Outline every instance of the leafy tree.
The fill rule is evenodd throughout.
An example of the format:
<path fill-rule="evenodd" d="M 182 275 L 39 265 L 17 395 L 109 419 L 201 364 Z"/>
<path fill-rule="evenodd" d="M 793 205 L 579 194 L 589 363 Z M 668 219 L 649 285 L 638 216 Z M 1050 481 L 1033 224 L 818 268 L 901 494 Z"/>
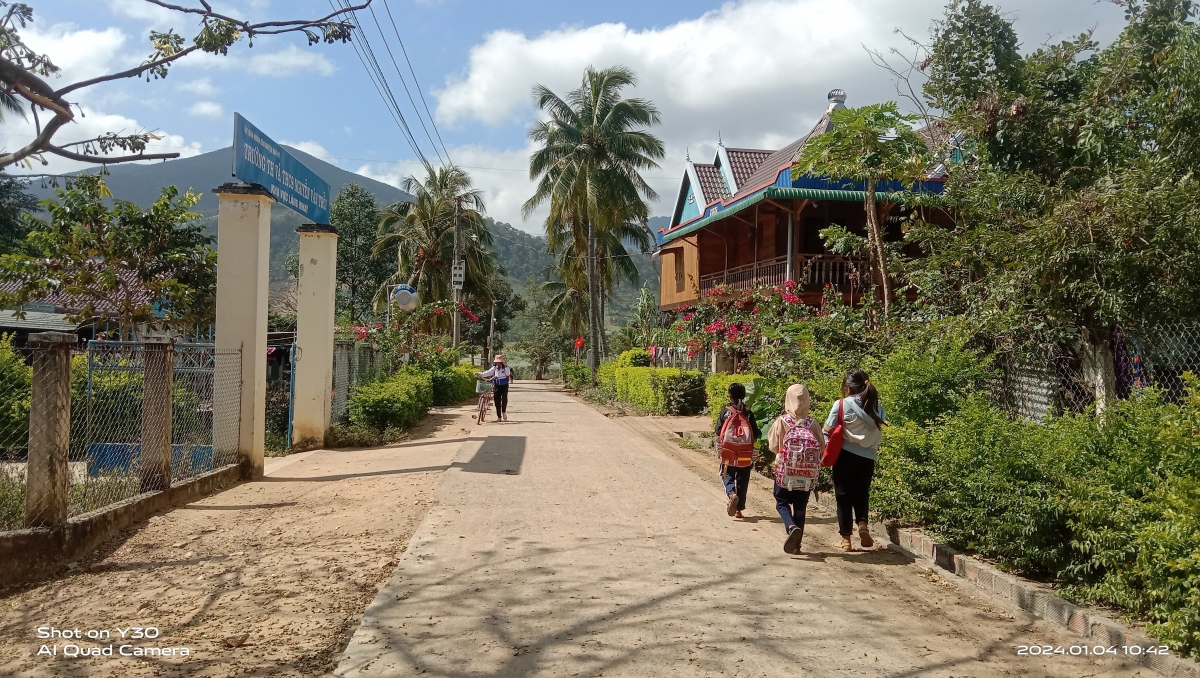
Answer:
<path fill-rule="evenodd" d="M 960 131 L 965 162 L 951 166 L 946 196 L 958 219 L 952 230 L 918 226 L 906 235 L 928 255 L 905 264 L 923 302 L 940 314 L 966 314 L 1000 333 L 1020 334 L 1077 346 L 1099 410 L 1115 395 L 1115 376 L 1109 342 L 1116 327 L 1150 327 L 1164 319 L 1200 318 L 1200 301 L 1195 294 L 1200 248 L 1194 204 L 1200 196 L 1194 177 L 1200 166 L 1200 111 L 1194 103 L 1200 92 L 1200 30 L 1194 22 L 1195 6 L 1187 0 L 1149 0 L 1126 3 L 1127 27 L 1113 43 L 1100 50 L 1087 34 L 1019 58 L 1011 57 L 1012 27 L 994 8 L 976 1 L 952 3 L 945 21 L 937 26 L 926 64 L 928 98 L 943 110 L 945 128 Z M 963 35 L 975 36 L 976 47 L 963 48 Z"/>
<path fill-rule="evenodd" d="M 38 209 L 38 198 L 25 190 L 27 184 L 16 178 L 0 174 L 0 253 L 10 253 L 21 247 L 28 231 L 21 215 Z"/>
<path fill-rule="evenodd" d="M 473 188 L 470 176 L 456 165 L 438 168 L 428 167 L 424 181 L 409 176 L 401 186 L 415 197 L 412 203 L 394 203 L 382 216 L 373 252 L 377 257 L 386 252 L 396 252 L 397 268 L 393 275 L 377 287 L 376 302 L 383 303 L 387 285 L 404 282 L 416 288 L 423 301 L 440 301 L 451 297 L 450 271 L 454 253 L 454 228 L 456 214 L 458 221 L 460 257 L 466 262 L 465 294 L 487 299 L 487 284 L 496 270 L 495 255 L 491 250 L 492 236 L 485 226 L 482 214 L 485 208 L 482 192 Z"/>
<path fill-rule="evenodd" d="M 808 140 L 792 169 L 792 177 L 812 174 L 862 182 L 864 186 L 864 205 L 870 250 L 883 290 L 884 317 L 888 316 L 893 293 L 881 221 L 894 205 L 889 195 L 879 202 L 877 190 L 879 185 L 895 181 L 912 184 L 927 172 L 928 150 L 924 140 L 909 126 L 918 116 L 901 114 L 893 101 L 859 108 L 835 110 L 831 117 L 832 129 Z"/>
<path fill-rule="evenodd" d="M 534 370 L 534 379 L 543 379 L 545 371 L 560 354 L 571 352 L 571 339 L 556 327 L 553 317 L 553 307 L 548 303 L 548 299 L 541 287 L 531 285 L 526 289 L 532 301 L 520 315 L 526 327 L 519 337 L 515 349 L 530 362 Z"/>
<path fill-rule="evenodd" d="M 514 291 L 498 269 L 491 274 L 474 293 L 464 295 L 464 302 L 468 307 L 477 312 L 478 321 L 467 321 L 462 324 L 462 340 L 465 344 L 482 348 L 486 354 L 487 340 L 491 331 L 492 303 L 495 302 L 496 321 L 494 331 L 493 354 L 502 351 L 504 344 L 503 338 L 510 328 L 512 320 L 526 308 L 526 300 Z"/>
<path fill-rule="evenodd" d="M 341 18 L 370 4 L 370 0 L 356 6 L 343 6 L 317 19 L 250 21 L 219 12 L 202 0 L 198 8 L 156 0 L 144 0 L 185 17 L 197 18 L 200 29 L 190 42 L 172 29 L 149 32 L 151 52 L 144 61 L 125 70 L 80 81 L 56 89 L 49 84 L 49 76 L 59 75 L 61 69 L 45 55 L 39 54 L 23 42 L 20 33 L 33 19 L 33 9 L 28 3 L 0 1 L 0 111 L 33 116 L 37 127 L 36 137 L 14 151 L 0 153 L 0 168 L 41 157 L 47 153 L 82 162 L 113 163 L 178 157 L 179 153 L 145 153 L 148 143 L 161 137 L 145 131 L 131 133 L 107 132 L 92 138 L 64 144 L 54 144 L 54 136 L 75 119 L 76 102 L 66 99 L 69 94 L 103 83 L 131 78 L 164 79 L 173 63 L 195 52 L 226 56 L 231 47 L 244 38 L 253 46 L 254 36 L 302 33 L 310 45 L 322 42 L 332 44 L 350 41 L 354 25 Z M 39 110 L 53 115 L 47 120 L 41 121 Z"/>
<path fill-rule="evenodd" d="M 52 294 L 64 295 L 80 308 L 68 316 L 73 322 L 86 322 L 112 308 L 124 332 L 139 324 L 175 328 L 211 323 L 215 316 L 216 258 L 212 237 L 204 234 L 196 213 L 189 210 L 200 198 L 190 190 L 181 196 L 175 186 L 165 187 L 159 199 L 147 209 L 123 200 L 113 200 L 111 209 L 104 202 L 112 197 L 100 176 L 84 175 L 75 179 L 73 188 L 55 191 L 59 199 L 42 202 L 50 217 L 45 222 L 24 214 L 23 221 L 28 233 L 23 251 L 0 256 L 0 280 L 15 284 L 15 291 L 0 294 L 0 304 L 7 308 L 19 307 Z"/>
<path fill-rule="evenodd" d="M 588 320 L 592 349 L 590 366 L 594 383 L 603 341 L 602 284 L 597 245 L 599 233 L 617 233 L 627 221 L 646 223 L 649 213 L 645 200 L 658 197 L 641 175 L 641 171 L 659 167 L 656 161 L 664 156 L 663 142 L 643 129 L 661 122 L 657 108 L 647 100 L 621 98 L 622 90 L 637 83 L 632 70 L 616 66 L 601 70 L 587 68 L 581 86 L 562 98 L 541 84 L 534 88 L 535 102 L 548 118 L 532 126 L 528 137 L 540 146 L 530 158 L 530 176 L 538 182 L 533 196 L 523 205 L 526 215 L 548 202 L 547 233 L 570 232 L 576 254 L 582 254 L 588 294 Z"/>
<path fill-rule="evenodd" d="M 357 183 L 349 183 L 340 190 L 330 206 L 330 223 L 338 230 L 337 261 L 337 284 L 344 294 L 342 311 L 352 323 L 371 313 L 370 297 L 394 269 L 391 261 L 374 257 L 372 251 L 380 218 L 373 194 Z"/>

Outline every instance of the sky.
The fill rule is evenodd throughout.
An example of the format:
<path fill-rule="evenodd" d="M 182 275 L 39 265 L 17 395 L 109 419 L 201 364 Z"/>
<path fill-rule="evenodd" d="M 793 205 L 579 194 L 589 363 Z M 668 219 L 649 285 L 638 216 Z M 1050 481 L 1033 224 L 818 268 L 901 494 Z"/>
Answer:
<path fill-rule="evenodd" d="M 662 113 L 662 124 L 652 130 L 666 144 L 666 158 L 646 177 L 660 197 L 651 204 L 652 215 L 670 214 L 688 153 L 696 161 L 711 162 L 719 137 L 726 146 L 776 149 L 804 135 L 822 115 L 830 88 L 846 89 L 850 107 L 897 99 L 895 84 L 867 53 L 906 47 L 905 35 L 926 40 L 931 23 L 942 14 L 946 0 L 688 0 L 607 0 L 597 3 L 538 0 L 374 0 L 375 15 L 359 12 L 367 38 L 424 153 L 436 164 L 439 151 L 468 170 L 484 192 L 489 216 L 538 234 L 544 213 L 523 217 L 521 207 L 531 194 L 528 130 L 538 117 L 530 92 L 539 82 L 562 94 L 578 85 L 586 66 L 628 65 L 640 81 L 627 95 L 651 99 Z M 350 45 L 310 45 L 299 35 L 242 40 L 225 56 L 194 54 L 178 61 L 164 80 L 129 79 L 78 90 L 69 97 L 84 113 L 55 137 L 59 143 L 89 138 L 103 132 L 152 131 L 163 137 L 152 146 L 187 156 L 229 146 L 235 110 L 279 142 L 290 144 L 349 170 L 396 185 L 422 169 Z M 140 64 L 150 54 L 149 31 L 172 28 L 189 39 L 199 30 L 194 18 L 139 0 L 25 0 L 34 7 L 34 22 L 20 32 L 29 46 L 50 56 L 63 72 L 49 81 L 54 88 Z M 1093 29 L 1102 45 L 1116 37 L 1124 22 L 1121 8 L 1106 0 L 993 0 L 1014 21 L 1025 52 Z M 216 10 L 254 21 L 313 18 L 329 13 L 331 0 L 213 0 Z M 10 114 L 0 124 L 0 145 L 13 150 L 31 139 L 32 122 Z M 29 171 L 62 172 L 80 169 L 80 164 L 47 155 L 48 165 L 35 164 Z M 405 94 L 387 51 L 389 44 L 412 93 L 415 108 Z M 396 33 L 404 43 L 419 90 L 399 49 Z M 387 44 L 376 30 L 375 17 L 389 40 Z M 175 0 L 176 4 L 199 6 L 198 0 Z"/>

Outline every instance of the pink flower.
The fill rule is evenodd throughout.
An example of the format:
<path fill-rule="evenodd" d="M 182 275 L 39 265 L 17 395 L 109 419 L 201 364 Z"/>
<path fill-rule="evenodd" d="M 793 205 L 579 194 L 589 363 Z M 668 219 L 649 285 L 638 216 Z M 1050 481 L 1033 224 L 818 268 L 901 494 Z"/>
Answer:
<path fill-rule="evenodd" d="M 683 322 L 687 322 L 691 321 L 694 317 L 694 313 L 689 313 L 685 315 L 684 315 L 682 319 Z"/>
<path fill-rule="evenodd" d="M 782 297 L 786 303 L 793 304 L 797 304 L 803 302 L 800 298 L 794 294 L 790 292 L 784 292 Z"/>
<path fill-rule="evenodd" d="M 795 287 L 797 285 L 796 281 L 792 280 L 789 280 L 785 282 L 784 286 L 786 289 L 790 289 Z"/>
<path fill-rule="evenodd" d="M 684 331 L 684 326 L 682 325 L 678 325 L 675 327 L 675 331 L 680 332 Z"/>

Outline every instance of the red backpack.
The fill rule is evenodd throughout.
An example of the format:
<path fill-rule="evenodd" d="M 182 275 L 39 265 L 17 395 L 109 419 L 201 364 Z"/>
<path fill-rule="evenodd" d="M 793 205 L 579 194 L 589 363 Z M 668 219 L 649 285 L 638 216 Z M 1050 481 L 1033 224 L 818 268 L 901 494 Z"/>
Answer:
<path fill-rule="evenodd" d="M 817 439 L 811 430 L 812 420 L 811 416 L 800 422 L 795 421 L 790 415 L 784 414 L 781 419 L 789 428 L 780 443 L 775 465 L 776 482 L 783 488 L 790 490 L 810 491 L 816 489 L 821 463 L 822 452 Z"/>
<path fill-rule="evenodd" d="M 735 467 L 744 467 L 749 466 L 753 463 L 754 434 L 748 418 L 739 410 L 729 405 L 728 410 L 730 414 L 721 428 L 718 438 L 720 447 L 722 464 Z"/>

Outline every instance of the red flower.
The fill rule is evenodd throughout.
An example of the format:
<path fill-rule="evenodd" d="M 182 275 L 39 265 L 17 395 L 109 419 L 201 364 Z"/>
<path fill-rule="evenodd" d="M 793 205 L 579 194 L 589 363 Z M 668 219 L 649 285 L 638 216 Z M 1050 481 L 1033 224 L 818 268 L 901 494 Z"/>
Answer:
<path fill-rule="evenodd" d="M 680 332 L 684 331 L 684 326 L 682 325 L 678 325 L 675 327 L 675 331 Z"/>
<path fill-rule="evenodd" d="M 691 321 L 694 317 L 694 313 L 689 313 L 685 315 L 684 315 L 682 319 L 682 321 L 687 322 Z"/>
<path fill-rule="evenodd" d="M 444 309 L 438 308 L 437 308 L 433 310 L 433 311 L 435 315 L 441 315 L 444 313 Z"/>
<path fill-rule="evenodd" d="M 790 292 L 784 292 L 782 297 L 786 303 L 792 304 L 796 304 L 801 303 L 802 300 L 797 296 Z"/>
<path fill-rule="evenodd" d="M 760 308 L 757 306 L 756 305 L 753 309 L 753 312 L 756 314 L 760 312 Z"/>
<path fill-rule="evenodd" d="M 790 289 L 795 287 L 797 285 L 796 281 L 792 280 L 789 280 L 785 282 L 784 286 L 786 289 Z"/>

